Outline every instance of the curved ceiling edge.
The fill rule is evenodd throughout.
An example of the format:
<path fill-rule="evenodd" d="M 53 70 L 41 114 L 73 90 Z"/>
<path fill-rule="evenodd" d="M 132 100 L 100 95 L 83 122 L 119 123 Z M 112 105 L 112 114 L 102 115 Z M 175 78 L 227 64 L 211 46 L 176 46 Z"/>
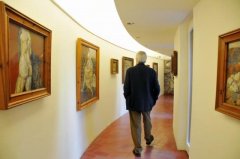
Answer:
<path fill-rule="evenodd" d="M 88 32 L 109 43 L 116 46 L 121 48 L 135 53 L 140 50 L 146 51 L 148 56 L 161 59 L 170 59 L 170 57 L 151 50 L 139 44 L 136 40 L 131 37 L 123 25 L 117 12 L 114 1 L 110 0 L 105 0 L 99 1 L 95 0 L 81 1 L 86 4 L 80 4 L 80 0 L 74 0 L 70 4 L 68 0 L 50 0 L 56 6 L 75 22 L 75 23 Z M 92 4 L 98 1 L 98 4 Z M 82 8 L 77 7 L 82 5 Z M 97 17 L 104 17 L 102 18 L 95 18 Z M 91 12 L 92 9 L 95 12 Z M 96 9 L 99 8 L 99 10 Z"/>

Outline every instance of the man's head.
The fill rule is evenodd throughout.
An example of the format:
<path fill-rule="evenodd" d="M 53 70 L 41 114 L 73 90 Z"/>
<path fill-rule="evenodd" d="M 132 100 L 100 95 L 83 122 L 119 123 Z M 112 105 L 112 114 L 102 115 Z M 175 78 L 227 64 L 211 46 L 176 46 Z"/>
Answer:
<path fill-rule="evenodd" d="M 144 51 L 140 51 L 138 52 L 137 52 L 136 56 L 136 60 L 137 64 L 140 63 L 145 63 L 147 58 L 147 56 L 145 52 Z"/>

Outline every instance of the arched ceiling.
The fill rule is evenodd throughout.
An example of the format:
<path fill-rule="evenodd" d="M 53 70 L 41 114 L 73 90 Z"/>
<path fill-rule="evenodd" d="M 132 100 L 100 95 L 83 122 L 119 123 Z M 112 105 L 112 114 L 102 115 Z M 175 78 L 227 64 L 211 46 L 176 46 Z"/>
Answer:
<path fill-rule="evenodd" d="M 122 22 L 128 32 L 134 39 L 147 48 L 152 50 L 169 56 L 173 53 L 174 41 L 174 36 L 178 25 L 182 23 L 186 17 L 191 16 L 193 8 L 199 0 L 115 0 L 115 4 L 119 15 Z"/>

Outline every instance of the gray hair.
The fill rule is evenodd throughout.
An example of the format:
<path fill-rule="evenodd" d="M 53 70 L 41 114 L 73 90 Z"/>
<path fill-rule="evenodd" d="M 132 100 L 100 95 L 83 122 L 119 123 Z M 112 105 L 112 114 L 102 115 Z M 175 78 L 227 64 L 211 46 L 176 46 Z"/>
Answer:
<path fill-rule="evenodd" d="M 136 60 L 137 64 L 140 63 L 145 63 L 147 59 L 147 56 L 145 52 L 143 51 L 138 51 L 136 55 Z"/>

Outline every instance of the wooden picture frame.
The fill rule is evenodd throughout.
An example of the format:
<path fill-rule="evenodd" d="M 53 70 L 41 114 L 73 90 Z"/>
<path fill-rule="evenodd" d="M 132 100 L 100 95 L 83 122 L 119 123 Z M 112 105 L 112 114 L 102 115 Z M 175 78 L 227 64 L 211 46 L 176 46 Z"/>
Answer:
<path fill-rule="evenodd" d="M 177 51 L 173 51 L 173 55 L 171 57 L 171 71 L 175 77 L 176 75 L 177 77 L 178 71 L 178 52 Z"/>
<path fill-rule="evenodd" d="M 235 30 L 219 36 L 218 60 L 217 84 L 216 95 L 216 101 L 215 110 L 233 117 L 240 119 L 240 63 L 240 29 L 236 29 L 238 30 Z"/>
<path fill-rule="evenodd" d="M 154 63 L 153 62 L 152 67 L 155 71 L 157 75 L 158 78 L 158 63 Z"/>
<path fill-rule="evenodd" d="M 134 59 L 132 58 L 126 57 L 122 57 L 122 83 L 124 83 L 125 79 L 125 77 L 127 69 L 134 66 Z"/>
<path fill-rule="evenodd" d="M 77 89 L 76 88 L 77 104 L 77 111 L 81 110 L 88 106 L 93 104 L 94 103 L 98 100 L 99 100 L 99 51 L 99 47 L 83 39 L 79 38 L 78 37 L 77 44 L 77 58 L 76 65 L 77 63 L 76 72 L 76 81 L 77 81 L 76 85 Z"/>
<path fill-rule="evenodd" d="M 18 106 L 22 104 L 42 98 L 51 94 L 51 31 L 45 27 L 26 16 L 3 2 L 0 2 L 0 44 L 1 42 L 0 53 L 0 109 L 4 110 Z"/>
<path fill-rule="evenodd" d="M 111 65 L 110 63 L 111 69 L 110 67 L 111 71 L 111 74 L 118 74 L 118 60 L 116 59 L 111 59 Z"/>

